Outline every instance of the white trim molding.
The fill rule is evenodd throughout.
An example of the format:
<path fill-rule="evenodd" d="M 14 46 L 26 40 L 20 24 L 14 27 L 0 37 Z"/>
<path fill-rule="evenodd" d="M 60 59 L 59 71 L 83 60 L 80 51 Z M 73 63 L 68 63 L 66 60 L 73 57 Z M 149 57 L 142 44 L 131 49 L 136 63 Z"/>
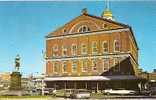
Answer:
<path fill-rule="evenodd" d="M 128 54 L 117 54 L 115 55 L 98 55 L 88 56 L 84 56 L 78 57 L 80 56 L 74 57 L 60 58 L 49 58 L 45 61 L 57 61 L 70 60 L 74 60 L 87 59 L 100 59 L 105 58 L 109 58 L 113 57 L 111 58 L 118 57 L 127 57 L 132 55 Z"/>
<path fill-rule="evenodd" d="M 107 33 L 110 34 L 108 33 L 121 32 L 126 31 L 130 31 L 129 28 L 125 28 L 121 29 L 109 30 L 105 31 L 107 30 L 103 30 L 95 32 L 90 32 L 82 33 L 78 33 L 66 35 L 57 36 L 47 37 L 46 40 L 60 39 L 68 38 L 72 38 L 82 36 L 86 36 L 95 35 Z"/>

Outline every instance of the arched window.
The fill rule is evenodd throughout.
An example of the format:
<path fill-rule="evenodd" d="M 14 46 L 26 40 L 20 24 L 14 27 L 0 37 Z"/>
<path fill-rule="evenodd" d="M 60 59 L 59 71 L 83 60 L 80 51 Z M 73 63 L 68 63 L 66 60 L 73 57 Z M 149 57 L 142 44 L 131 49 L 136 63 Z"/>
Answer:
<path fill-rule="evenodd" d="M 63 33 L 66 34 L 67 32 L 67 30 L 65 29 L 63 29 Z"/>
<path fill-rule="evenodd" d="M 120 51 L 120 45 L 119 40 L 114 40 L 114 52 L 116 52 Z"/>
<path fill-rule="evenodd" d="M 105 22 L 103 25 L 103 28 L 107 28 L 108 26 Z"/>
<path fill-rule="evenodd" d="M 80 27 L 78 31 L 79 32 L 86 32 L 90 31 L 90 28 L 85 25 L 84 25 Z"/>

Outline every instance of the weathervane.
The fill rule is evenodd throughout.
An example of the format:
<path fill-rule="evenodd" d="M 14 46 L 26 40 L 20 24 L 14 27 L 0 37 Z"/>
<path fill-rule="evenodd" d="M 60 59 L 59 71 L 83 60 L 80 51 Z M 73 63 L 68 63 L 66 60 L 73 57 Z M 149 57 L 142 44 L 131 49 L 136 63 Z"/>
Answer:
<path fill-rule="evenodd" d="M 106 9 L 109 10 L 109 0 L 106 0 Z"/>
<path fill-rule="evenodd" d="M 15 71 L 17 71 L 18 73 L 20 66 L 20 58 L 19 54 L 18 54 L 15 59 Z"/>

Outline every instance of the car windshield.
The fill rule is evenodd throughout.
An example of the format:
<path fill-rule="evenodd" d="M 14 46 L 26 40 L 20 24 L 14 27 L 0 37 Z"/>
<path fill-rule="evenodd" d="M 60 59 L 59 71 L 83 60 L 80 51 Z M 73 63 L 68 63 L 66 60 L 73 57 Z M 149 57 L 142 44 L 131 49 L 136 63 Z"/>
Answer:
<path fill-rule="evenodd" d="M 90 91 L 86 90 L 80 89 L 81 90 L 76 90 L 76 92 L 81 93 L 86 93 Z"/>
<path fill-rule="evenodd" d="M 113 89 L 116 90 L 126 90 L 123 88 L 115 88 L 117 89 Z"/>

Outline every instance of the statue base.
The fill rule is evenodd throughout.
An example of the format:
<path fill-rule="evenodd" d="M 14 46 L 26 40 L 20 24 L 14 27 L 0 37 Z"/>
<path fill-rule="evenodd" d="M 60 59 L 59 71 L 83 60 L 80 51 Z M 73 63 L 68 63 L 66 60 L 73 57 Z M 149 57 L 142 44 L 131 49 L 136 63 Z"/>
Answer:
<path fill-rule="evenodd" d="M 10 90 L 21 90 L 21 78 L 22 74 L 21 76 L 20 72 L 12 72 L 11 77 Z"/>

